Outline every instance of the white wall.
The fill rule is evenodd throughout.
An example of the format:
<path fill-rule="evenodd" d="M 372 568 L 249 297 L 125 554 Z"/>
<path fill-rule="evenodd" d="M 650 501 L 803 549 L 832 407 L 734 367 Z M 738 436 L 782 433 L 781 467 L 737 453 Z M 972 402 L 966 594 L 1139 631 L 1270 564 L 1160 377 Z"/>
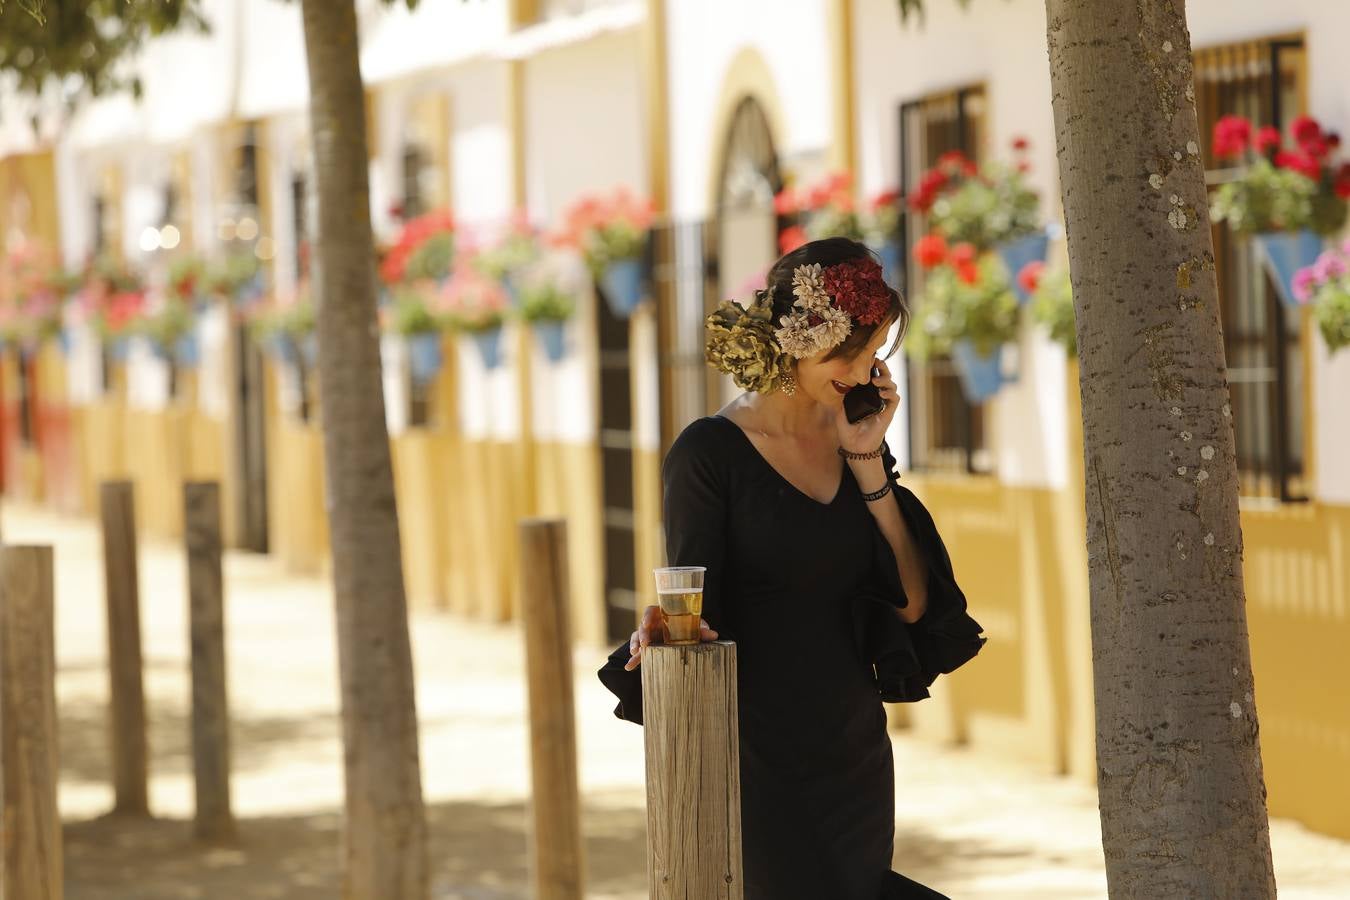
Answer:
<path fill-rule="evenodd" d="M 894 0 L 856 0 L 854 43 L 860 188 L 868 195 L 898 182 L 898 106 L 929 93 L 981 82 L 987 90 L 989 143 L 981 149 L 991 157 L 1006 156 L 1009 140 L 1021 134 L 1031 139 L 1032 180 L 1041 193 L 1046 217 L 1061 218 L 1043 5 L 1029 0 L 982 3 L 965 13 L 954 3 L 930 3 L 925 23 L 901 27 Z M 1308 43 L 1311 112 L 1334 128 L 1350 132 L 1350 56 L 1338 47 L 1350 30 L 1350 3 L 1321 0 L 1287 0 L 1276 5 L 1262 0 L 1189 0 L 1188 17 L 1195 48 L 1303 31 Z M 999 476 L 1009 483 L 1057 487 L 1064 481 L 1066 442 L 1062 352 L 1032 328 L 1021 339 L 1022 376 L 995 399 L 992 412 Z M 1338 413 L 1338 402 L 1350 389 L 1350 362 L 1328 360 L 1318 337 L 1313 369 L 1313 408 L 1316 422 L 1317 496 L 1330 502 L 1350 502 L 1350 470 L 1340 449 L 1350 441 L 1350 417 Z"/>
<path fill-rule="evenodd" d="M 781 105 L 788 119 L 778 152 L 784 158 L 818 156 L 827 152 L 832 140 L 831 73 L 828 21 L 823 0 L 793 0 L 790 4 L 773 0 L 682 0 L 666 3 L 672 211 L 679 220 L 706 216 L 716 157 L 724 138 L 714 120 L 729 65 L 743 48 L 753 48 L 765 61 L 772 74 Z"/>

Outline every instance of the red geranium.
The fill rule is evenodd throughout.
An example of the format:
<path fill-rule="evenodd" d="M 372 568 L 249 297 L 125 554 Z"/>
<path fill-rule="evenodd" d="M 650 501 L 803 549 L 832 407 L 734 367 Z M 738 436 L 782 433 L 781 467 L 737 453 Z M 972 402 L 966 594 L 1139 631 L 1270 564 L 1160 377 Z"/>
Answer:
<path fill-rule="evenodd" d="M 787 254 L 807 243 L 808 239 L 805 229 L 800 226 L 790 226 L 782 231 L 779 236 L 779 248 L 781 254 Z"/>
<path fill-rule="evenodd" d="M 959 263 L 954 265 L 958 278 L 965 283 L 969 285 L 974 285 L 978 283 L 980 279 L 980 274 L 978 266 L 972 261 Z"/>
<path fill-rule="evenodd" d="M 1305 146 L 1322 138 L 1322 130 L 1319 123 L 1310 116 L 1304 115 L 1296 118 L 1291 125 L 1291 130 L 1295 140 L 1300 146 Z"/>
<path fill-rule="evenodd" d="M 1012 141 L 1012 147 L 1014 151 L 1021 152 L 1027 150 L 1029 147 L 1029 140 L 1024 136 L 1017 136 Z"/>
<path fill-rule="evenodd" d="M 1279 130 L 1272 126 L 1263 126 L 1256 133 L 1253 143 L 1253 147 L 1258 153 L 1265 154 L 1269 151 L 1279 147 L 1282 142 L 1282 137 Z"/>
<path fill-rule="evenodd" d="M 1276 153 L 1274 161 L 1277 167 L 1296 171 L 1315 181 L 1320 179 L 1322 166 L 1319 159 L 1305 151 L 1287 151 L 1283 150 Z"/>
<path fill-rule="evenodd" d="M 946 261 L 948 249 L 945 239 L 940 235 L 935 233 L 927 235 L 915 243 L 914 250 L 914 256 L 921 266 L 926 269 L 931 269 Z"/>
<path fill-rule="evenodd" d="M 951 249 L 949 259 L 952 265 L 958 267 L 969 264 L 973 264 L 977 257 L 977 250 L 973 244 L 966 242 L 955 244 Z"/>
<path fill-rule="evenodd" d="M 1027 295 L 1034 294 L 1038 288 L 1040 281 L 1045 269 L 1045 262 L 1034 260 L 1025 264 L 1017 275 L 1018 284 Z"/>
<path fill-rule="evenodd" d="M 1223 159 L 1241 156 L 1249 146 L 1251 135 L 1251 124 L 1246 118 L 1234 115 L 1225 115 L 1216 122 L 1213 131 L 1213 153 L 1216 158 Z"/>

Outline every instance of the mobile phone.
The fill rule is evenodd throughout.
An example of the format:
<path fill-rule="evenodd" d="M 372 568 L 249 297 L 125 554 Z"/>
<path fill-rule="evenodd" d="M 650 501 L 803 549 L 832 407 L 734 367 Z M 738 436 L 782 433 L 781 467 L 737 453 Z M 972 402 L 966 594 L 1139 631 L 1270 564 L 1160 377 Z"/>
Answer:
<path fill-rule="evenodd" d="M 870 416 L 880 413 L 884 408 L 884 402 L 880 395 L 880 389 L 874 384 L 869 382 L 850 389 L 844 396 L 844 409 L 847 420 L 850 424 L 854 424 Z"/>

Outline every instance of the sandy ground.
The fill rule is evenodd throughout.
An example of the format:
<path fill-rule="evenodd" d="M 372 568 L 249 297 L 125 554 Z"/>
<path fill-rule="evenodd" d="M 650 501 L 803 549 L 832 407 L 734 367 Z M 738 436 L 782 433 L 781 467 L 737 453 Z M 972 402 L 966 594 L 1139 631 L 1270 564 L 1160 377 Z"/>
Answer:
<path fill-rule="evenodd" d="M 106 653 L 98 534 L 91 523 L 7 504 L 3 531 L 9 543 L 50 543 L 56 546 L 58 689 L 61 748 L 60 808 L 65 822 L 66 896 L 72 900 L 338 898 L 338 845 L 342 791 L 338 698 L 331 595 L 323 581 L 288 577 L 272 559 L 234 554 L 226 559 L 228 667 L 234 763 L 233 797 L 241 838 L 232 848 L 200 848 L 191 839 L 192 795 L 189 746 L 185 569 L 179 546 L 143 540 L 141 561 L 143 635 L 150 728 L 152 821 L 109 819 Z M 521 634 L 518 629 L 420 613 L 412 623 L 434 898 L 493 900 L 528 897 L 526 806 L 529 788 Z M 956 898 L 1094 898 L 1106 896 L 1094 790 L 1077 782 L 1038 774 L 993 755 L 898 737 L 895 742 L 897 773 L 896 868 Z M 592 675 L 604 657 L 602 649 L 578 648 L 574 655 L 588 896 L 600 900 L 639 900 L 645 896 L 645 831 L 641 729 L 613 718 L 611 697 Z M 1281 896 L 1287 898 L 1350 897 L 1350 844 L 1314 834 L 1291 822 L 1274 821 L 1271 832 Z"/>

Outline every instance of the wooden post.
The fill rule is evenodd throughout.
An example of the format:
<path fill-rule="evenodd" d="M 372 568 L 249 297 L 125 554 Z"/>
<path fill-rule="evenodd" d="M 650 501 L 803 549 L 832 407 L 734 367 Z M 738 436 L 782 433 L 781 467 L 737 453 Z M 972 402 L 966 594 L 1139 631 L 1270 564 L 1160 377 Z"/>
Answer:
<path fill-rule="evenodd" d="M 582 900 L 584 888 L 584 859 L 581 839 L 569 615 L 566 527 L 562 521 L 536 519 L 521 522 L 521 579 L 526 655 L 531 752 L 532 804 L 531 862 L 536 900 Z"/>
<path fill-rule="evenodd" d="M 184 515 L 190 606 L 190 634 L 192 690 L 191 731 L 196 807 L 194 827 L 197 838 L 207 841 L 228 841 L 236 836 L 230 796 L 230 758 L 224 627 L 220 490 L 216 482 L 191 482 L 184 484 Z"/>
<path fill-rule="evenodd" d="M 63 895 L 62 833 L 57 801 L 58 751 L 54 679 L 55 667 L 52 548 L 44 547 L 5 547 L 0 550 L 0 763 L 3 767 L 3 875 L 0 879 L 0 896 L 17 900 L 59 900 Z"/>
<path fill-rule="evenodd" d="M 128 480 L 102 482 L 100 489 L 100 505 L 102 521 L 110 685 L 110 751 L 115 798 L 113 813 L 148 816 L 147 771 L 147 733 L 143 679 L 139 600 L 137 542 L 133 486 Z"/>
<path fill-rule="evenodd" d="M 649 645 L 642 657 L 642 673 L 647 793 L 649 897 L 653 900 L 681 900 L 693 897 L 709 900 L 741 900 L 744 895 L 741 843 L 736 647 L 732 642 L 718 641 L 686 646 Z"/>

